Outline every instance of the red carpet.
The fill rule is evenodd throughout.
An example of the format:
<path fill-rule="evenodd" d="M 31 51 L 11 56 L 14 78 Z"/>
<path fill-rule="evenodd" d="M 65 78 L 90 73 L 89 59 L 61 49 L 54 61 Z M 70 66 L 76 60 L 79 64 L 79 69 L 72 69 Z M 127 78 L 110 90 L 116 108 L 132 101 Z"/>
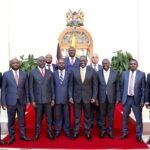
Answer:
<path fill-rule="evenodd" d="M 99 139 L 99 130 L 95 125 L 92 131 L 92 138 L 93 140 L 89 142 L 85 137 L 84 129 L 83 124 L 81 129 L 79 138 L 77 140 L 73 141 L 67 138 L 62 132 L 61 136 L 54 141 L 49 140 L 47 137 L 46 127 L 45 124 L 45 120 L 43 120 L 43 123 L 39 140 L 35 142 L 32 141 L 28 142 L 23 141 L 19 139 L 19 134 L 17 120 L 16 123 L 16 141 L 12 144 L 10 145 L 6 144 L 0 147 L 17 148 L 40 148 L 45 149 L 43 148 L 54 149 L 62 148 L 65 149 L 107 149 L 114 148 L 125 149 L 148 148 L 148 146 L 144 143 L 140 143 L 136 140 L 135 133 L 135 125 L 134 121 L 130 119 L 129 124 L 129 136 L 127 139 L 121 140 L 118 139 L 121 134 L 122 126 L 122 124 L 121 105 L 116 106 L 115 116 L 115 120 L 114 131 L 115 139 L 113 140 L 109 139 L 108 135 L 103 139 Z M 27 136 L 33 139 L 34 135 L 34 109 L 30 108 L 27 115 L 26 116 L 27 132 Z M 8 136 L 3 140 L 7 143 L 8 137 Z"/>

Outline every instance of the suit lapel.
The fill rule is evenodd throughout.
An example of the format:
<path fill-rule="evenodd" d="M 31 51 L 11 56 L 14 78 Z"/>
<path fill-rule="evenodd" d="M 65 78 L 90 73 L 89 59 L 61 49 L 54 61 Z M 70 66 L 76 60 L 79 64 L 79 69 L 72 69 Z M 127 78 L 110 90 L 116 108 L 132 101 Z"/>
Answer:
<path fill-rule="evenodd" d="M 12 70 L 10 70 L 10 75 L 9 73 L 10 77 L 16 86 L 17 86 L 15 78 Z"/>
<path fill-rule="evenodd" d="M 113 75 L 112 72 L 112 70 L 110 68 L 110 72 L 107 83 L 108 86 L 109 82 L 113 81 L 111 79 Z"/>
<path fill-rule="evenodd" d="M 19 77 L 18 86 L 21 82 L 23 77 L 23 72 L 19 70 Z"/>

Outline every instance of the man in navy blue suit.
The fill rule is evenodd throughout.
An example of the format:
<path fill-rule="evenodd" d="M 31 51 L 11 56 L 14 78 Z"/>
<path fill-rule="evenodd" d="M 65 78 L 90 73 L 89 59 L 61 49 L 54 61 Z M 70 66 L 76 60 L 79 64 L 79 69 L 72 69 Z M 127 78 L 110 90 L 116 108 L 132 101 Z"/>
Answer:
<path fill-rule="evenodd" d="M 70 46 L 68 50 L 69 57 L 67 57 L 63 60 L 65 60 L 66 68 L 66 69 L 70 71 L 73 69 L 71 68 L 79 67 L 79 58 L 75 57 L 76 51 L 76 49 L 72 46 Z"/>
<path fill-rule="evenodd" d="M 35 123 L 36 121 L 35 132 L 34 141 L 36 141 L 39 139 L 40 133 L 41 124 L 43 116 L 43 111 L 46 117 L 46 123 L 47 127 L 48 137 L 50 140 L 54 140 L 54 137 L 52 133 L 51 124 L 51 106 L 53 106 L 55 102 L 54 100 L 55 96 L 54 94 L 53 77 L 52 72 L 49 70 L 45 69 L 45 58 L 42 56 L 40 56 L 37 61 L 38 65 L 37 68 L 36 68 L 30 72 L 29 79 L 29 89 L 30 99 L 32 103 L 32 105 L 35 109 L 36 114 Z"/>
<path fill-rule="evenodd" d="M 136 59 L 132 59 L 129 63 L 129 70 L 125 71 L 122 73 L 121 82 L 121 97 L 123 108 L 123 132 L 121 137 L 119 138 L 122 139 L 127 138 L 128 136 L 128 123 L 129 115 L 132 107 L 133 112 L 135 116 L 136 122 L 136 137 L 138 141 L 139 142 L 143 142 L 142 137 L 143 128 L 142 117 L 142 109 L 144 105 L 145 100 L 145 96 L 146 82 L 145 73 L 137 69 L 138 65 L 138 63 Z"/>
<path fill-rule="evenodd" d="M 2 144 L 3 146 L 4 142 L 2 139 L 1 141 L 1 121 L 0 124 L 0 144 Z M 2 79 L 2 73 L 0 71 L 0 87 L 1 89 Z"/>
<path fill-rule="evenodd" d="M 10 144 L 14 142 L 15 138 L 15 117 L 17 112 L 19 125 L 20 133 L 20 139 L 23 140 L 27 141 L 31 140 L 27 137 L 26 138 L 25 119 L 25 112 L 26 104 L 30 105 L 29 104 L 28 83 L 28 79 L 27 74 L 23 71 L 19 69 L 20 67 L 20 63 L 18 59 L 16 58 L 15 58 L 10 61 L 10 65 L 12 69 L 4 73 L 2 79 L 2 107 L 5 111 L 7 108 L 8 120 L 8 129 L 10 137 L 8 144 Z"/>
<path fill-rule="evenodd" d="M 146 108 L 150 109 L 150 73 L 148 73 L 147 76 L 146 89 L 146 101 L 145 102 Z M 147 142 L 147 144 L 149 144 L 150 146 L 150 136 Z"/>
<path fill-rule="evenodd" d="M 79 134 L 80 124 L 82 109 L 83 107 L 84 113 L 84 126 L 87 140 L 91 141 L 92 140 L 91 133 L 91 103 L 95 103 L 95 99 L 97 98 L 97 93 L 98 89 L 97 84 L 97 78 L 96 73 L 92 68 L 88 67 L 87 66 L 87 57 L 85 56 L 81 56 L 80 59 L 80 67 L 77 67 L 72 69 L 71 78 L 71 85 L 69 89 L 69 98 L 70 103 L 74 104 L 74 134 L 72 138 L 72 140 L 74 140 L 78 138 Z"/>
<path fill-rule="evenodd" d="M 47 69 L 51 71 L 52 72 L 56 71 L 58 69 L 57 65 L 52 63 L 53 59 L 52 55 L 51 54 L 47 54 L 45 57 L 46 62 L 45 67 Z M 54 116 L 55 112 L 54 113 L 55 110 L 53 105 L 51 109 L 52 113 L 52 125 L 56 124 L 55 123 L 55 114 Z"/>
<path fill-rule="evenodd" d="M 69 92 L 68 94 L 70 83 L 69 85 L 70 78 L 70 74 L 69 74 L 68 70 L 65 69 L 65 64 L 64 59 L 59 59 L 58 62 L 58 70 L 53 73 L 54 80 L 55 98 L 55 114 L 56 112 L 55 121 L 55 131 L 56 137 L 59 137 L 61 130 L 62 126 L 62 122 L 63 120 L 63 125 L 64 131 L 67 137 L 70 138 L 70 127 L 69 110 Z"/>

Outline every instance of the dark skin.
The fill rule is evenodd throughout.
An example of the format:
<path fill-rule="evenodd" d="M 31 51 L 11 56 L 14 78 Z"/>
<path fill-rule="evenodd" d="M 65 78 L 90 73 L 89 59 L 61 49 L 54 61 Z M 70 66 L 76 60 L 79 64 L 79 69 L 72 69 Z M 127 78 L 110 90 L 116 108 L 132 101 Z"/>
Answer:
<path fill-rule="evenodd" d="M 37 63 L 39 68 L 43 69 L 45 66 L 45 62 L 46 62 L 44 57 L 42 56 L 41 55 L 38 59 Z M 34 100 L 32 103 L 32 105 L 35 109 L 37 106 Z M 55 103 L 54 100 L 51 100 L 51 106 L 54 106 Z"/>
<path fill-rule="evenodd" d="M 10 67 L 15 71 L 17 71 L 20 67 L 20 62 L 17 58 L 13 58 L 10 62 Z M 3 110 L 6 110 L 8 108 L 6 107 L 8 106 L 4 105 L 2 106 Z M 28 108 L 30 105 L 30 103 L 27 103 L 26 107 Z"/>
<path fill-rule="evenodd" d="M 107 71 L 108 71 L 108 70 L 110 67 L 110 63 L 108 59 L 103 59 L 102 64 L 104 70 Z"/>
<path fill-rule="evenodd" d="M 135 60 L 131 60 L 129 63 L 129 67 L 132 72 L 136 71 L 138 67 L 138 62 Z M 144 105 L 144 103 L 142 101 L 140 105 L 142 108 Z"/>
<path fill-rule="evenodd" d="M 65 69 L 65 63 L 64 59 L 59 59 L 58 62 L 58 69 L 62 71 L 63 70 Z"/>
<path fill-rule="evenodd" d="M 75 49 L 75 48 L 71 46 L 70 48 L 69 46 L 68 52 L 70 57 L 75 57 L 76 50 Z"/>
<path fill-rule="evenodd" d="M 81 68 L 85 68 L 87 64 L 87 57 L 85 56 L 81 56 L 80 59 L 80 66 Z M 73 98 L 70 98 L 69 101 L 71 104 L 74 104 L 74 102 Z M 91 103 L 95 103 L 96 102 L 95 99 L 91 99 Z"/>

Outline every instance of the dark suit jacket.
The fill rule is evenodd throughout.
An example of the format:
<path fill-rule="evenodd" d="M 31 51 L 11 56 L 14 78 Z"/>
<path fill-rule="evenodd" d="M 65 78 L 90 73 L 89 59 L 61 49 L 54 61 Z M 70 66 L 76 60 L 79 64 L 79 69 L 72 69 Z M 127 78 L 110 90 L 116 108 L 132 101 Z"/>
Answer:
<path fill-rule="evenodd" d="M 51 100 L 55 98 L 54 91 L 53 81 L 53 77 L 52 72 L 46 69 L 45 70 L 45 75 L 43 78 L 40 71 L 38 68 L 36 68 L 30 72 L 29 79 L 29 93 L 31 102 L 35 101 L 37 103 L 47 103 L 51 102 Z"/>
<path fill-rule="evenodd" d="M 77 103 L 80 103 L 82 99 L 84 103 L 90 103 L 90 101 L 92 98 L 96 99 L 97 97 L 97 91 L 98 89 L 96 72 L 91 68 L 89 67 L 88 66 L 86 70 L 84 83 L 82 83 L 80 73 L 80 67 L 76 68 L 75 67 L 72 71 L 71 78 L 71 88 L 69 88 L 69 97 L 75 99 L 73 100 Z"/>
<path fill-rule="evenodd" d="M 62 84 L 60 84 L 60 81 L 59 74 L 58 70 L 54 72 L 53 75 L 54 81 L 55 97 L 55 103 L 58 104 L 63 104 L 68 103 L 69 95 L 69 87 L 70 75 L 68 71 L 66 70 L 65 69 L 65 74 L 64 79 Z"/>
<path fill-rule="evenodd" d="M 102 69 L 103 69 L 101 65 L 99 63 L 98 65 L 98 70 L 97 71 L 101 70 Z M 91 67 L 89 68 L 93 68 L 92 64 L 91 64 L 87 66 Z"/>
<path fill-rule="evenodd" d="M 66 66 L 66 69 L 70 71 L 74 68 L 79 67 L 79 65 L 80 59 L 76 57 L 76 59 L 73 65 L 70 64 L 69 57 L 65 58 L 64 58 Z"/>
<path fill-rule="evenodd" d="M 150 72 L 148 75 L 147 73 L 147 77 L 146 88 L 146 97 L 145 101 L 150 103 Z"/>
<path fill-rule="evenodd" d="M 116 101 L 120 101 L 120 95 L 119 80 L 118 72 L 112 69 L 110 69 L 110 74 L 108 80 L 107 85 L 106 85 L 103 72 L 103 69 L 102 69 L 97 72 L 98 80 L 98 87 L 99 91 L 98 94 L 98 98 L 100 103 L 104 103 L 106 99 L 106 92 L 107 94 L 107 95 L 109 103 L 115 103 Z"/>
<path fill-rule="evenodd" d="M 56 71 L 58 68 L 59 67 L 55 64 L 52 64 L 53 70 L 54 71 Z M 46 67 L 45 67 L 46 69 L 48 68 Z M 46 63 L 46 65 L 47 65 L 47 64 Z"/>
<path fill-rule="evenodd" d="M 0 71 L 0 89 L 2 85 L 2 73 Z"/>
<path fill-rule="evenodd" d="M 14 71 L 10 70 L 8 71 L 3 74 L 2 81 L 2 94 L 1 92 L 2 98 L 2 105 L 16 105 L 17 101 L 17 96 L 19 96 L 19 100 L 21 101 L 18 101 L 22 104 L 27 104 L 25 103 L 29 102 L 28 85 L 28 79 L 27 75 L 24 71 L 20 70 L 19 71 L 19 82 L 17 87 L 17 85 L 14 77 L 13 72 Z"/>
<path fill-rule="evenodd" d="M 145 91 L 146 87 L 145 89 L 146 82 L 145 73 L 138 70 L 137 70 L 135 79 L 134 92 L 134 97 L 135 103 L 136 105 L 140 105 L 141 102 L 143 102 L 144 104 L 145 100 Z M 122 104 L 125 104 L 127 99 L 128 94 L 128 90 L 129 74 L 129 70 L 126 71 L 125 70 L 122 74 L 121 81 L 121 96 Z"/>

